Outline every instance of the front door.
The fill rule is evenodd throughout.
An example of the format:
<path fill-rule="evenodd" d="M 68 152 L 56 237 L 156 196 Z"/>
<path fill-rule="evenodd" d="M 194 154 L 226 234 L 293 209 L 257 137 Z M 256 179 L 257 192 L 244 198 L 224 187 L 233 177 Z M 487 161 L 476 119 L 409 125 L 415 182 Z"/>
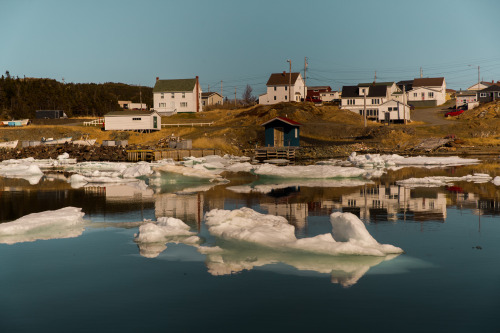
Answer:
<path fill-rule="evenodd" d="M 425 100 L 425 92 L 422 92 L 421 94 L 422 100 Z"/>
<path fill-rule="evenodd" d="M 284 145 L 284 129 L 281 127 L 277 127 L 275 128 L 274 129 L 274 147 L 283 147 Z"/>

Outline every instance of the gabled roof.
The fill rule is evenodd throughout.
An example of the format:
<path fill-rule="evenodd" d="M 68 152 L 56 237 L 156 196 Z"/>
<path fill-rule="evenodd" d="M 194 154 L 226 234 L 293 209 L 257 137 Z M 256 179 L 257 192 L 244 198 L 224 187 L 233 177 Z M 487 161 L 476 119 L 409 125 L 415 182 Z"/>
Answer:
<path fill-rule="evenodd" d="M 477 91 L 473 90 L 475 91 L 458 91 L 457 93 L 457 97 L 464 96 L 475 96 L 477 95 Z"/>
<path fill-rule="evenodd" d="M 386 85 L 378 85 L 373 86 L 369 86 L 369 90 L 367 95 L 366 97 L 368 98 L 379 97 L 385 97 L 387 96 L 387 92 L 388 86 Z M 358 86 L 343 86 L 342 93 L 342 98 L 355 98 L 355 97 L 359 98 L 359 97 L 363 98 L 365 96 L 361 95 L 360 95 L 359 91 L 360 87 Z"/>
<path fill-rule="evenodd" d="M 219 93 L 215 92 L 202 92 L 201 96 L 202 98 L 206 98 L 210 97 L 214 95 L 220 95 L 218 96 L 222 97 Z"/>
<path fill-rule="evenodd" d="M 308 85 L 307 90 L 327 90 L 332 88 L 329 86 L 309 86 Z"/>
<path fill-rule="evenodd" d="M 266 85 L 268 86 L 287 85 L 289 84 L 290 73 L 283 72 L 283 73 L 272 73 Z M 296 81 L 300 74 L 300 73 L 296 72 L 295 73 L 291 73 L 291 84 L 295 84 Z"/>
<path fill-rule="evenodd" d="M 157 111 L 137 110 L 125 110 L 121 111 L 112 111 L 104 115 L 105 116 L 149 116 L 156 112 Z"/>
<path fill-rule="evenodd" d="M 276 120 L 278 120 L 286 123 L 293 126 L 301 126 L 303 125 L 299 123 L 288 118 L 284 117 L 276 117 L 260 125 L 263 126 L 264 126 Z"/>
<path fill-rule="evenodd" d="M 496 84 L 491 84 L 490 86 L 481 90 L 478 90 L 481 92 L 500 91 L 500 85 Z"/>
<path fill-rule="evenodd" d="M 442 86 L 444 82 L 444 77 L 440 77 L 436 78 L 415 78 L 413 81 L 413 88 L 417 87 L 428 86 L 434 86 L 434 87 L 438 86 Z"/>
<path fill-rule="evenodd" d="M 191 92 L 194 90 L 196 83 L 196 78 L 191 79 L 183 79 L 161 80 L 157 80 L 153 89 L 153 93 L 160 92 Z"/>
<path fill-rule="evenodd" d="M 356 86 L 360 87 L 364 87 L 379 86 L 391 86 L 395 83 L 393 82 L 373 82 L 371 83 L 361 83 Z"/>

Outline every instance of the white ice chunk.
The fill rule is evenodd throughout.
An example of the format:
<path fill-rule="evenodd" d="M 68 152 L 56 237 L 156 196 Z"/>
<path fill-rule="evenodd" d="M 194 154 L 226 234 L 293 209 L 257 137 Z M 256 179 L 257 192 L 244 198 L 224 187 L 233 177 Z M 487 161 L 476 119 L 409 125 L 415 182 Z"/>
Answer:
<path fill-rule="evenodd" d="M 361 221 L 355 224 L 351 221 L 351 214 L 341 219 L 334 215 L 336 229 L 347 229 L 345 233 L 355 235 L 347 241 L 337 241 L 329 234 L 308 238 L 296 239 L 294 229 L 285 218 L 278 216 L 261 214 L 249 208 L 244 207 L 233 211 L 214 209 L 205 215 L 207 227 L 210 233 L 218 237 L 254 243 L 267 247 L 280 248 L 284 250 L 290 249 L 329 255 L 365 255 L 382 256 L 395 253 L 402 253 L 402 249 L 389 245 L 383 245 L 367 241 L 366 234 L 370 235 Z"/>
<path fill-rule="evenodd" d="M 348 158 L 349 162 L 358 167 L 368 167 L 366 166 L 381 168 L 392 166 L 450 166 L 461 165 L 476 164 L 480 162 L 478 159 L 467 159 L 456 156 L 440 157 L 417 156 L 413 157 L 406 157 L 395 154 L 389 155 L 372 154 L 358 155 L 354 152 Z"/>
<path fill-rule="evenodd" d="M 224 180 L 221 176 L 213 174 L 207 170 L 188 168 L 190 167 L 175 165 L 170 165 L 166 164 L 168 165 L 163 165 L 155 167 L 154 166 L 154 170 L 162 172 L 179 174 L 188 177 L 192 177 L 196 178 L 213 180 L 217 181 Z"/>
<path fill-rule="evenodd" d="M 85 222 L 83 218 L 84 214 L 80 208 L 70 207 L 66 207 L 58 210 L 34 213 L 24 216 L 14 221 L 0 224 L 0 243 L 11 244 L 22 242 L 28 242 L 40 240 L 63 238 L 70 238 L 80 236 L 84 229 L 83 225 Z"/>
<path fill-rule="evenodd" d="M 319 165 L 297 166 L 277 166 L 269 164 L 263 164 L 254 167 L 253 172 L 258 175 L 270 177 L 283 178 L 310 179 L 314 178 L 318 179 L 320 178 L 324 179 L 331 178 L 353 178 L 366 176 L 370 173 L 366 171 L 358 168 L 350 167 L 343 167 L 331 165 Z"/>
<path fill-rule="evenodd" d="M 431 177 L 415 178 L 411 178 L 403 180 L 397 181 L 396 183 L 403 186 L 408 187 L 438 187 L 448 185 L 457 182 L 464 182 L 485 183 L 491 181 L 492 177 L 487 174 L 480 173 L 476 173 L 476 174 L 459 177 L 435 176 Z"/>

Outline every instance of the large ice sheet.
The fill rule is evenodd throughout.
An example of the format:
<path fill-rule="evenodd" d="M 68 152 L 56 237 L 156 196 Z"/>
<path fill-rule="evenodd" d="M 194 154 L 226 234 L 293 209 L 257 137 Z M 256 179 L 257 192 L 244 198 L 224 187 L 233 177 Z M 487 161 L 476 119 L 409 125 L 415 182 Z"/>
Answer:
<path fill-rule="evenodd" d="M 338 216 L 332 214 L 331 220 L 336 234 L 341 230 L 346 230 L 340 236 L 341 240 L 337 241 L 329 234 L 319 235 L 315 237 L 296 239 L 293 227 L 284 217 L 261 214 L 249 208 L 244 207 L 233 211 L 215 209 L 205 214 L 206 224 L 210 233 L 216 237 L 253 243 L 263 246 L 285 250 L 294 250 L 327 255 L 359 255 L 382 256 L 392 254 L 403 253 L 402 249 L 389 245 L 378 244 L 374 239 L 370 240 L 367 236 L 368 233 L 363 223 L 358 219 L 359 223 L 352 222 L 356 215 L 345 213 Z M 353 235 L 346 242 L 344 239 L 346 234 Z"/>
<path fill-rule="evenodd" d="M 376 168 L 383 168 L 393 166 L 452 166 L 461 165 L 476 164 L 481 161 L 477 159 L 470 159 L 462 158 L 457 156 L 439 157 L 418 156 L 412 157 L 406 157 L 395 154 L 389 155 L 372 154 L 358 155 L 354 151 L 348 158 L 349 162 L 358 167 L 369 168 L 373 167 Z"/>
<path fill-rule="evenodd" d="M 358 168 L 352 167 L 344 167 L 332 165 L 318 165 L 296 166 L 278 166 L 269 164 L 256 165 L 252 172 L 260 176 L 279 178 L 310 179 L 348 178 L 352 178 L 363 177 L 367 178 L 376 177 L 380 177 L 382 173 L 376 171 L 372 172 Z"/>
<path fill-rule="evenodd" d="M 492 177 L 487 174 L 477 173 L 476 174 L 459 177 L 438 176 L 418 178 L 411 178 L 403 180 L 397 181 L 396 183 L 403 186 L 408 187 L 438 187 L 442 186 L 449 185 L 456 182 L 464 182 L 485 183 L 491 181 Z"/>
<path fill-rule="evenodd" d="M 158 166 L 153 168 L 155 171 L 178 174 L 188 177 L 192 177 L 202 179 L 206 179 L 212 181 L 220 181 L 224 180 L 222 177 L 209 171 L 205 169 L 197 169 L 181 165 L 164 165 Z"/>
<path fill-rule="evenodd" d="M 31 162 L 27 161 L 24 163 L 0 163 L 0 177 L 26 179 L 29 183 L 33 185 L 38 183 L 42 177 L 43 173 L 39 167 L 39 166 Z"/>
<path fill-rule="evenodd" d="M 84 214 L 80 208 L 70 207 L 66 207 L 58 210 L 30 214 L 22 217 L 14 221 L 0 224 L 0 243 L 11 244 L 22 242 L 28 242 L 40 240 L 77 237 L 83 233 L 85 222 L 83 218 Z"/>

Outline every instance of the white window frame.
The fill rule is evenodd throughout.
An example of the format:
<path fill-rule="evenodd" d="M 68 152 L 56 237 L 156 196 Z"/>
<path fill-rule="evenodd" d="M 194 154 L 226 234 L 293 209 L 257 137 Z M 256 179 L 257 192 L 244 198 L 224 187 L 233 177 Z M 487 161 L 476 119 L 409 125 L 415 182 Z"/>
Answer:
<path fill-rule="evenodd" d="M 188 103 L 186 102 L 180 102 L 180 107 L 185 108 L 189 107 L 188 106 Z"/>

